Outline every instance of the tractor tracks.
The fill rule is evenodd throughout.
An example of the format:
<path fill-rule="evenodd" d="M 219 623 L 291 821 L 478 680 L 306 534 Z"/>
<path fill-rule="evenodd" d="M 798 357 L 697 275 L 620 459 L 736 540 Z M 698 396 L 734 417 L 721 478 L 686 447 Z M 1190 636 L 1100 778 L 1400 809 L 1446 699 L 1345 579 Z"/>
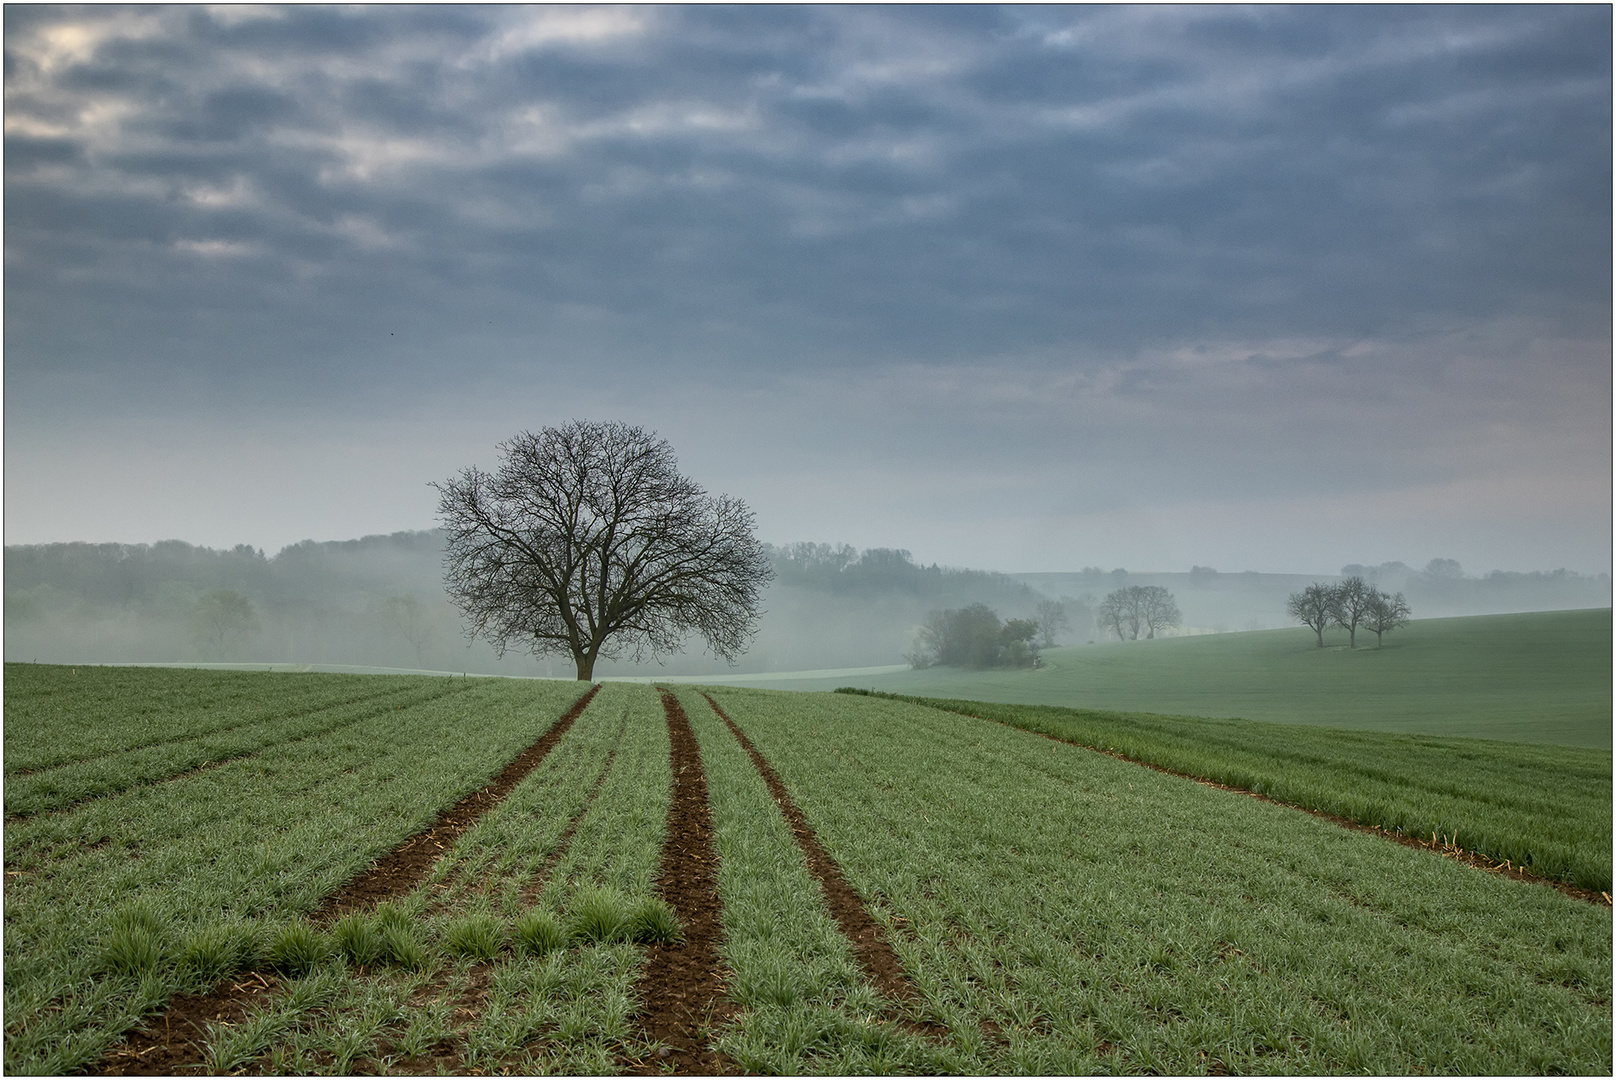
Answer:
<path fill-rule="evenodd" d="M 404 894 L 424 879 L 449 845 L 499 803 L 548 755 L 586 708 L 600 688 L 596 683 L 534 742 L 507 765 L 490 783 L 459 800 L 423 830 L 418 831 L 330 896 L 309 918 L 317 924 Z M 84 1070 L 91 1075 L 172 1075 L 204 1065 L 204 1047 L 210 1025 L 243 1020 L 254 1002 L 273 991 L 279 982 L 273 974 L 253 971 L 232 975 L 208 994 L 176 994 L 164 1010 L 150 1019 L 143 1028 L 132 1029 L 98 1061 Z"/>
<path fill-rule="evenodd" d="M 683 931 L 682 941 L 653 945 L 637 990 L 642 1004 L 635 1018 L 645 1040 L 659 1047 L 648 1060 L 623 1060 L 619 1064 L 628 1074 L 653 1075 L 668 1072 L 702 1075 L 740 1072 L 736 1063 L 710 1049 L 709 1029 L 727 1020 L 737 1010 L 725 997 L 724 974 L 718 948 L 723 939 L 722 906 L 718 891 L 718 863 L 707 784 L 696 737 L 682 706 L 672 694 L 662 689 L 660 695 L 668 725 L 673 783 L 656 892 L 674 909 Z"/>

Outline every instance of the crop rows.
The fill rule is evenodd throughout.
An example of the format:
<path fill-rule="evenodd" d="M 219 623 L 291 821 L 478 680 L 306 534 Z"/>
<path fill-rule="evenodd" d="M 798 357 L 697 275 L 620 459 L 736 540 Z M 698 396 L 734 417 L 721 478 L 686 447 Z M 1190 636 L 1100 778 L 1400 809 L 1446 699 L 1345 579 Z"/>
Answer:
<path fill-rule="evenodd" d="M 1587 890 L 1608 893 L 1612 890 L 1611 753 L 1592 749 L 1334 729 L 1243 720 L 1225 720 L 897 696 L 901 700 L 1004 723 L 1124 757 L 1416 839 L 1436 838 L 1471 853 Z"/>
<path fill-rule="evenodd" d="M 897 701 L 728 689 L 672 693 L 604 684 L 568 728 L 555 727 L 536 766 L 469 825 L 431 833 L 443 847 L 428 871 L 378 905 L 353 893 L 355 875 L 507 765 L 577 699 L 577 685 L 459 681 L 446 697 L 24 822 L 7 831 L 7 1071 L 94 1071 L 599 1073 L 732 1070 L 797 1073 L 1609 1072 L 1611 912 L 1356 833 L 1307 816 L 992 723 Z"/>
<path fill-rule="evenodd" d="M 680 694 L 700 741 L 711 792 L 716 845 L 720 856 L 719 891 L 725 915 L 724 960 L 731 973 L 727 997 L 743 1010 L 733 1023 L 715 1033 L 717 1048 L 748 1071 L 791 1075 L 969 1071 L 967 1062 L 894 1020 L 912 1019 L 905 1002 L 882 996 L 861 968 L 852 943 L 825 906 L 823 892 L 810 873 L 798 843 L 751 759 L 700 695 L 688 690 Z"/>
<path fill-rule="evenodd" d="M 137 1036 L 101 1064 L 116 1072 L 172 1072 L 200 1064 L 216 1071 L 320 1072 L 357 1070 L 612 1071 L 618 1056 L 636 1049 L 630 992 L 644 959 L 635 941 L 665 940 L 677 931 L 668 911 L 651 893 L 668 796 L 667 739 L 659 730 L 655 697 L 607 688 L 521 783 L 449 847 L 420 886 L 373 909 L 350 910 L 338 917 L 253 926 L 251 947 L 237 950 L 233 982 L 184 1016 L 190 1043 L 161 1035 Z"/>
<path fill-rule="evenodd" d="M 1609 911 L 1344 830 L 1307 816 L 1000 727 L 898 702 L 722 689 L 713 695 L 777 770 L 816 832 L 882 921 L 925 999 L 924 1016 L 945 1026 L 973 1072 L 1541 1072 L 1607 1072 L 1611 1062 Z"/>
<path fill-rule="evenodd" d="M 63 808 L 257 753 L 265 748 L 328 733 L 347 726 L 426 703 L 462 690 L 465 683 L 439 679 L 432 683 L 411 685 L 385 693 L 332 704 L 311 704 L 269 719 L 241 723 L 200 736 L 159 742 L 78 760 L 8 778 L 5 788 L 5 809 L 9 820 Z"/>
<path fill-rule="evenodd" d="M 197 975 L 172 964 L 121 969 L 102 947 L 126 924 L 157 926 L 172 944 L 241 932 L 244 919 L 268 924 L 295 918 L 490 776 L 566 708 L 576 689 L 560 684 L 525 684 L 519 693 L 500 683 L 456 680 L 452 692 L 404 709 L 388 709 L 323 734 L 267 747 L 256 753 L 164 783 L 140 786 L 66 810 L 10 824 L 5 832 L 6 1071 L 62 1072 L 95 1059 L 115 1036 L 183 986 L 197 988 Z M 420 679 L 419 685 L 443 690 L 446 680 Z"/>
<path fill-rule="evenodd" d="M 4 770 L 8 781 L 18 775 L 105 755 L 211 734 L 242 725 L 272 721 L 315 710 L 372 699 L 422 685 L 420 678 L 305 673 L 293 681 L 274 673 L 122 667 L 80 667 L 9 663 L 5 664 L 7 748 Z"/>

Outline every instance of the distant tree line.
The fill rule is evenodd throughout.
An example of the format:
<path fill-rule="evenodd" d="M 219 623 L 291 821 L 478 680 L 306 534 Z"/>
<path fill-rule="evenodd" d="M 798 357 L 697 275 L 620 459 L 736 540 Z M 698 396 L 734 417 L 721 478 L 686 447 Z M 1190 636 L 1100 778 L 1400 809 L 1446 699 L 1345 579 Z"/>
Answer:
<path fill-rule="evenodd" d="M 1349 647 L 1355 648 L 1356 631 L 1361 627 L 1377 635 L 1377 649 L 1382 643 L 1384 634 L 1407 624 L 1411 613 L 1402 593 L 1388 594 L 1369 584 L 1361 576 L 1353 575 L 1338 583 L 1316 582 L 1288 598 L 1287 615 L 1315 630 L 1318 647 L 1323 647 L 1323 632 L 1331 626 L 1339 626 L 1349 632 Z"/>
<path fill-rule="evenodd" d="M 1182 625 L 1182 615 L 1171 592 L 1162 586 L 1139 586 L 1135 585 L 1116 590 L 1105 596 L 1096 613 L 1096 620 L 1104 632 L 1117 634 L 1121 640 L 1138 640 L 1142 630 L 1148 640 L 1156 637 L 1158 633 Z"/>
<path fill-rule="evenodd" d="M 861 552 L 850 545 L 803 542 L 786 545 L 763 545 L 773 570 L 776 587 L 864 598 L 887 595 L 923 598 L 940 606 L 966 606 L 975 601 L 1009 606 L 1031 607 L 1035 597 L 1033 590 L 1002 573 L 917 564 L 907 549 L 873 548 Z"/>
<path fill-rule="evenodd" d="M 1359 577 L 1385 592 L 1401 592 L 1422 609 L 1452 612 L 1475 608 L 1491 610 L 1524 610 L 1609 604 L 1610 575 L 1606 573 L 1587 575 L 1564 569 L 1522 572 L 1498 570 L 1479 575 L 1468 575 L 1456 559 L 1434 558 L 1418 569 L 1397 560 L 1376 565 L 1348 564 L 1340 570 L 1342 578 Z"/>

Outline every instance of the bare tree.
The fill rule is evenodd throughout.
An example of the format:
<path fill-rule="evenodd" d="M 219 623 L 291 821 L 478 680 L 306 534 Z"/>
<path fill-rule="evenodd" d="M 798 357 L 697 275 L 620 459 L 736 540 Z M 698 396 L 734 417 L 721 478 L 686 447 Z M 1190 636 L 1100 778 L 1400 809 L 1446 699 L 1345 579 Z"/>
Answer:
<path fill-rule="evenodd" d="M 1142 620 L 1136 607 L 1130 600 L 1126 589 L 1119 589 L 1110 593 L 1104 598 L 1096 612 L 1096 620 L 1104 632 L 1115 632 L 1120 640 L 1137 639 Z"/>
<path fill-rule="evenodd" d="M 677 651 L 689 634 L 699 635 L 714 654 L 733 662 L 757 631 L 759 593 L 773 575 L 766 553 L 754 536 L 754 517 L 741 499 L 710 495 L 679 472 L 671 445 L 645 430 L 624 424 L 577 421 L 522 434 L 498 445 L 505 461 L 493 475 L 473 467 L 439 485 L 439 515 L 446 531 L 445 588 L 468 622 L 467 635 L 492 642 L 501 655 L 515 641 L 536 655 L 571 655 L 580 680 L 590 680 L 597 659 L 658 657 Z"/>
<path fill-rule="evenodd" d="M 1095 616 L 1104 631 L 1115 632 L 1121 640 L 1137 640 L 1141 631 L 1145 631 L 1147 638 L 1154 638 L 1158 632 L 1181 624 L 1182 616 L 1170 591 L 1160 586 L 1135 586 L 1115 590 L 1106 596 Z"/>
<path fill-rule="evenodd" d="M 202 595 L 192 613 L 192 631 L 197 642 L 206 653 L 217 660 L 223 660 L 234 644 L 259 631 L 260 627 L 253 606 L 247 597 L 237 592 L 228 590 L 215 590 Z"/>
<path fill-rule="evenodd" d="M 1062 631 L 1069 630 L 1071 625 L 1065 606 L 1062 602 L 1046 599 L 1037 604 L 1035 610 L 1035 621 L 1041 636 L 1041 647 L 1053 647 L 1057 637 Z"/>
<path fill-rule="evenodd" d="M 1162 586 L 1131 586 L 1128 591 L 1135 594 L 1134 601 L 1138 607 L 1141 619 L 1147 630 L 1147 638 L 1155 638 L 1160 631 L 1182 625 L 1182 615 L 1171 592 Z"/>
<path fill-rule="evenodd" d="M 1355 648 L 1355 635 L 1357 627 L 1366 615 L 1371 597 L 1376 591 L 1360 576 L 1354 575 L 1335 585 L 1332 590 L 1335 603 L 1334 620 L 1349 631 L 1349 647 Z"/>
<path fill-rule="evenodd" d="M 425 649 L 438 623 L 438 615 L 442 612 L 441 604 L 434 609 L 429 609 L 421 604 L 414 595 L 388 597 L 381 605 L 380 612 L 383 619 L 400 632 L 412 647 L 418 668 L 425 668 Z"/>
<path fill-rule="evenodd" d="M 1411 611 L 1401 592 L 1391 595 L 1372 589 L 1371 594 L 1362 623 L 1365 629 L 1377 634 L 1377 649 L 1381 646 L 1383 634 L 1408 623 Z"/>
<path fill-rule="evenodd" d="M 1322 631 L 1335 620 L 1336 602 L 1334 587 L 1324 583 L 1316 582 L 1306 587 L 1303 591 L 1289 596 L 1286 609 L 1288 615 L 1315 630 L 1319 647 L 1323 648 Z"/>

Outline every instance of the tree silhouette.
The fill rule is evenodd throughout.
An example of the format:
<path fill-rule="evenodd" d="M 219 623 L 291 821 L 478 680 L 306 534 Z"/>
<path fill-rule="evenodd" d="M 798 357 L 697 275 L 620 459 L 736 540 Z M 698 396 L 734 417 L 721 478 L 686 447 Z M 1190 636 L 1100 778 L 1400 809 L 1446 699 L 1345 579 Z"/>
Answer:
<path fill-rule="evenodd" d="M 495 474 L 472 467 L 439 485 L 439 515 L 446 531 L 445 588 L 468 623 L 467 636 L 485 638 L 501 653 L 519 641 L 535 655 L 571 655 L 580 680 L 590 679 L 597 659 L 658 657 L 678 650 L 688 635 L 697 634 L 715 654 L 733 662 L 757 632 L 759 591 L 773 576 L 765 551 L 754 536 L 754 518 L 741 499 L 711 495 L 679 473 L 671 445 L 645 430 L 624 424 L 577 421 L 520 434 L 498 446 L 505 460 Z"/>

